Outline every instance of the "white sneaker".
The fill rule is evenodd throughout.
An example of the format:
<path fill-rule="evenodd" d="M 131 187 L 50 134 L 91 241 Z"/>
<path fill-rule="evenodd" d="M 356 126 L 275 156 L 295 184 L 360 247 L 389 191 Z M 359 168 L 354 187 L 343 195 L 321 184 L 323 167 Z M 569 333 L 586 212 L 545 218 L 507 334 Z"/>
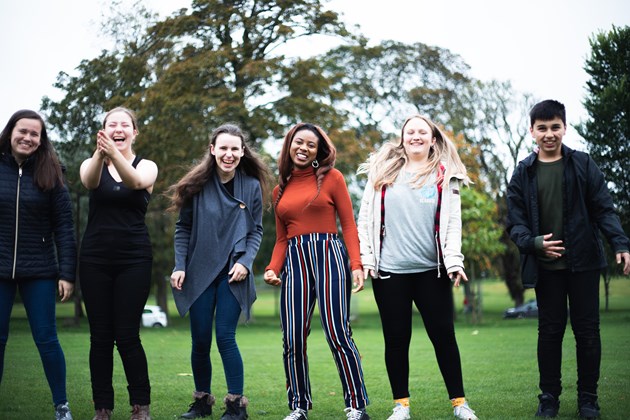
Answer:
<path fill-rule="evenodd" d="M 475 414 L 475 410 L 474 412 L 468 405 L 468 402 L 465 402 L 464 404 L 454 407 L 454 413 L 455 417 L 461 420 L 478 420 L 478 418 Z"/>
<path fill-rule="evenodd" d="M 284 420 L 307 420 L 307 411 L 299 408 L 297 408 L 287 416 Z"/>
<path fill-rule="evenodd" d="M 393 411 L 393 414 L 386 420 L 407 420 L 411 419 L 410 414 L 410 409 L 408 406 L 406 407 L 400 404 L 396 404 L 392 411 Z"/>
<path fill-rule="evenodd" d="M 370 420 L 370 418 L 365 409 L 361 410 L 350 407 L 343 409 L 346 414 L 347 419 L 352 420 Z"/>
<path fill-rule="evenodd" d="M 73 418 L 68 404 L 67 402 L 55 406 L 55 419 L 58 420 L 73 420 Z"/>

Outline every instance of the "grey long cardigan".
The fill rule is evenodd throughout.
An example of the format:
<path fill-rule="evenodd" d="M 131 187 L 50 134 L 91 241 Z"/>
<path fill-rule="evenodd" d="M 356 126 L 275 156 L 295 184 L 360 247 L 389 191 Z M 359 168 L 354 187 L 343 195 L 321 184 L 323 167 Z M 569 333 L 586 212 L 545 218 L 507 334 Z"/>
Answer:
<path fill-rule="evenodd" d="M 234 179 L 234 196 L 229 194 L 216 175 L 211 178 L 200 192 L 194 196 L 192 202 L 181 209 L 176 225 L 174 241 L 175 253 L 175 271 L 185 271 L 186 275 L 182 290 L 173 289 L 174 298 L 179 314 L 184 317 L 194 302 L 207 288 L 228 263 L 230 268 L 237 262 L 246 267 L 250 272 L 244 281 L 230 283 L 230 289 L 236 298 L 246 318 L 250 318 L 252 305 L 256 298 L 252 265 L 261 243 L 263 231 L 262 222 L 262 195 L 259 181 L 237 169 Z"/>

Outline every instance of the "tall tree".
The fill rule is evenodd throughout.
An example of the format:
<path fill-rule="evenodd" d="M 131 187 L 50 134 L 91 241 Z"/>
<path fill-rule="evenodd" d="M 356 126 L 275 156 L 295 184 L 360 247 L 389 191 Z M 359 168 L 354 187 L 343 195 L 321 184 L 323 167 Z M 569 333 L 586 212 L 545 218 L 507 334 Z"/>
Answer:
<path fill-rule="evenodd" d="M 630 173 L 628 169 L 630 165 L 630 26 L 619 27 L 613 26 L 610 31 L 598 33 L 590 39 L 591 53 L 587 59 L 584 68 L 590 77 L 586 84 L 586 94 L 583 104 L 588 114 L 588 119 L 576 127 L 577 131 L 584 139 L 591 155 L 600 167 L 609 183 L 615 204 L 626 232 L 630 232 Z"/>
<path fill-rule="evenodd" d="M 103 111 L 119 104 L 137 110 L 140 125 L 137 152 L 154 160 L 158 165 L 160 172 L 147 219 L 154 246 L 154 278 L 157 282 L 160 304 L 164 306 L 164 276 L 171 272 L 173 216 L 165 215 L 166 200 L 160 193 L 179 178 L 193 160 L 200 158 L 207 148 L 208 134 L 215 126 L 226 121 L 238 122 L 249 133 L 254 143 L 260 145 L 268 138 L 281 137 L 285 125 L 299 120 L 330 121 L 339 127 L 343 124 L 327 96 L 338 95 L 326 86 L 328 82 L 319 76 L 313 61 L 286 58 L 276 50 L 295 39 L 317 34 L 328 34 L 351 39 L 336 13 L 327 10 L 316 0 L 292 1 L 248 0 L 238 1 L 194 0 L 190 10 L 184 8 L 160 22 L 138 2 L 127 14 L 115 16 L 108 31 L 115 39 L 111 50 L 104 50 L 98 58 L 83 61 L 77 69 L 78 75 L 59 74 L 56 85 L 65 95 L 59 102 L 45 97 L 42 106 L 51 125 L 60 136 L 59 150 L 70 170 L 68 175 L 74 189 L 85 193 L 78 179 L 78 166 L 93 150 L 94 139 Z M 292 100 L 295 106 L 289 109 L 284 104 Z"/>

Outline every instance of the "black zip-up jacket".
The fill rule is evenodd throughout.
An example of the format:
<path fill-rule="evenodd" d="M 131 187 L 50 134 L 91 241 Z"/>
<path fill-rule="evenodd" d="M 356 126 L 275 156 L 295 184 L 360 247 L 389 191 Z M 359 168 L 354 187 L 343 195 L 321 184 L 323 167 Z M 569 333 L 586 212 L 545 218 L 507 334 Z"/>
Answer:
<path fill-rule="evenodd" d="M 563 168 L 563 219 L 565 256 L 570 270 L 578 272 L 602 269 L 607 265 L 600 231 L 605 235 L 615 253 L 630 250 L 630 242 L 623 230 L 619 219 L 614 209 L 612 198 L 606 185 L 603 174 L 589 155 L 562 145 Z M 523 286 L 527 288 L 535 287 L 538 276 L 538 261 L 535 238 L 550 232 L 540 232 L 536 169 L 537 153 L 533 152 L 518 164 L 509 183 L 507 194 L 508 210 L 507 231 L 521 253 L 521 271 Z"/>
<path fill-rule="evenodd" d="M 60 185 L 49 191 L 42 191 L 33 183 L 34 159 L 29 157 L 20 167 L 10 153 L 3 153 L 0 157 L 0 281 L 19 281 L 37 279 L 66 280 L 74 283 L 76 273 L 77 255 L 72 214 L 72 205 L 69 193 L 65 185 Z"/>

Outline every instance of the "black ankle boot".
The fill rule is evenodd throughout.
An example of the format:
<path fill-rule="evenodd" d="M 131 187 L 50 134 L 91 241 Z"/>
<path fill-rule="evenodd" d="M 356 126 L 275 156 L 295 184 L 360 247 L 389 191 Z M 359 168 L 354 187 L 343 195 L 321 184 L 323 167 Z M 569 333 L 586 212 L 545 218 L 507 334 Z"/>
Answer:
<path fill-rule="evenodd" d="M 249 403 L 247 398 L 243 396 L 229 394 L 224 398 L 225 407 L 226 409 L 221 418 L 221 420 L 243 420 L 248 419 L 248 415 L 246 409 Z"/>
<path fill-rule="evenodd" d="M 193 395 L 194 402 L 189 405 L 189 410 L 180 417 L 188 419 L 201 418 L 212 415 L 212 407 L 215 402 L 215 397 L 211 394 L 203 392 L 199 392 L 195 391 Z"/>
<path fill-rule="evenodd" d="M 558 414 L 560 402 L 558 399 L 549 393 L 543 393 L 538 396 L 539 400 L 538 408 L 536 414 L 537 417 L 551 418 L 555 418 Z"/>
<path fill-rule="evenodd" d="M 578 413 L 580 418 L 593 419 L 598 418 L 600 414 L 600 408 L 597 402 L 598 399 L 597 394 L 594 394 L 586 392 L 579 392 L 578 395 Z"/>

